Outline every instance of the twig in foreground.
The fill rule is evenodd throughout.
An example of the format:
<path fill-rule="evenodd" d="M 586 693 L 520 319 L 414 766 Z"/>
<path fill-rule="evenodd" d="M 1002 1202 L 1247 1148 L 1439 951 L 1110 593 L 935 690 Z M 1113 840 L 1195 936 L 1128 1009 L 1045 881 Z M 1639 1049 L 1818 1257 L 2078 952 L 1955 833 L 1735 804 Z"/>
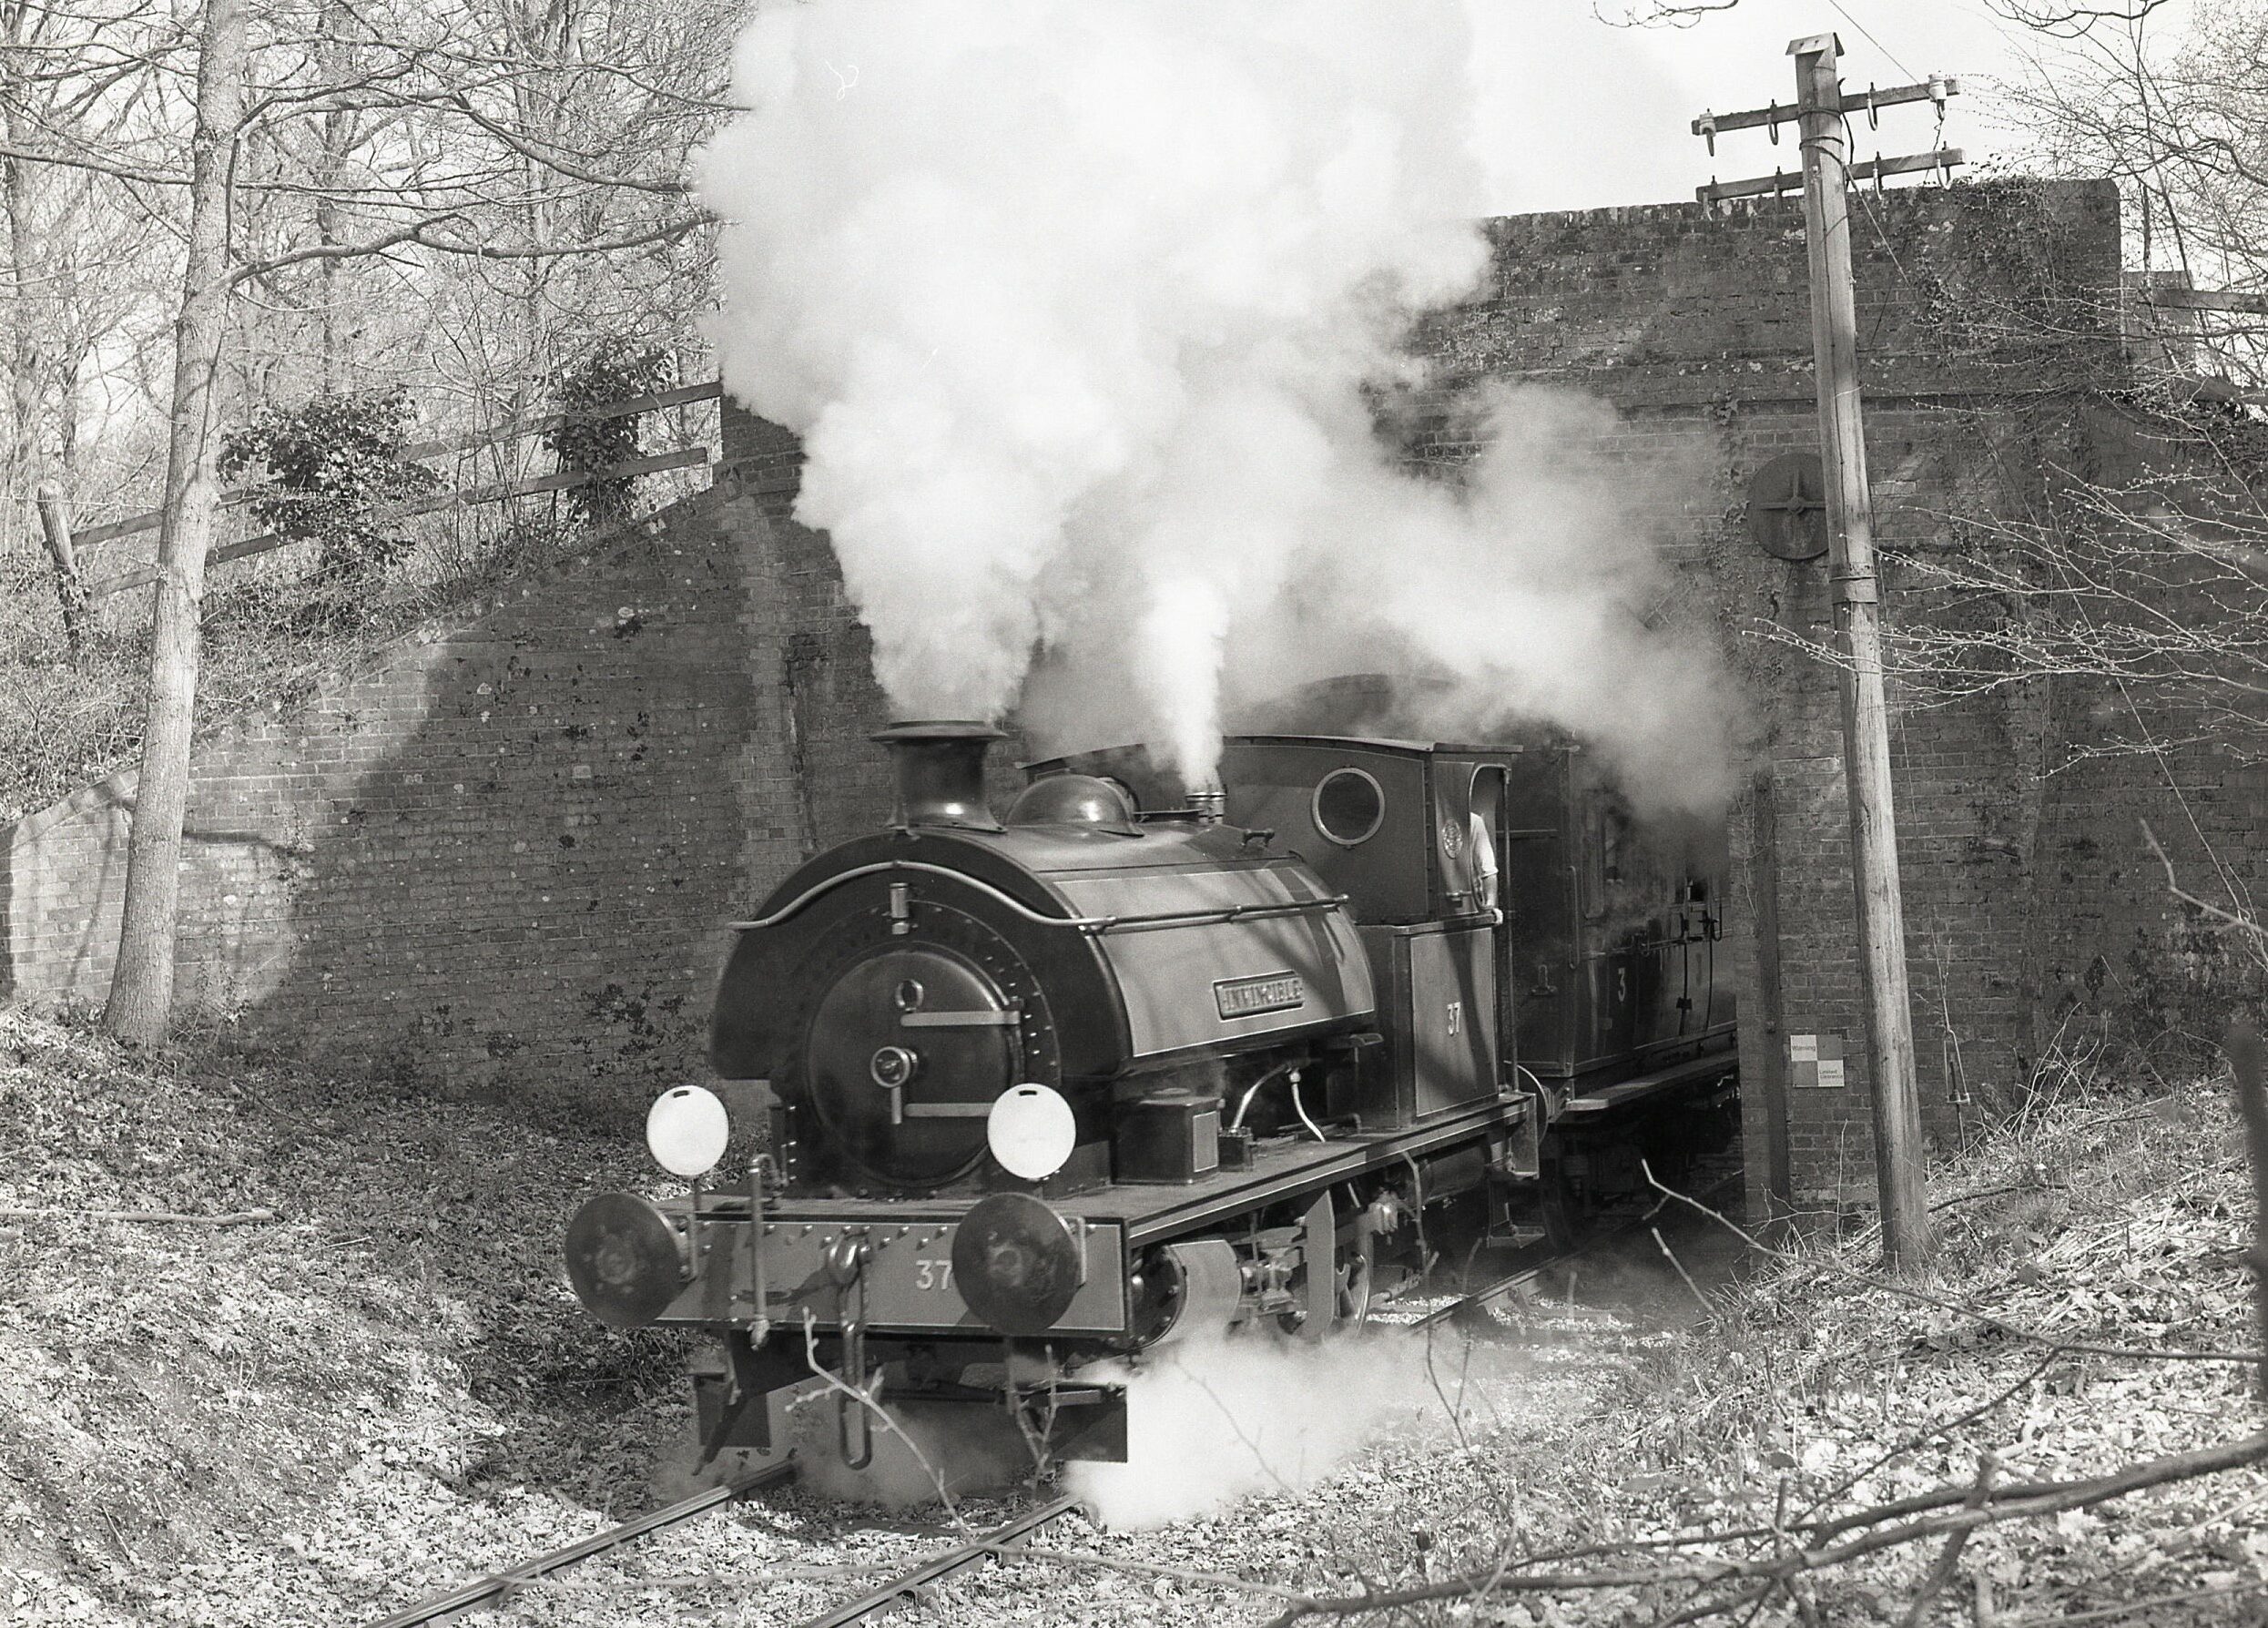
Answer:
<path fill-rule="evenodd" d="M 2248 1023 L 2240 1020 L 2231 1025 L 2226 1049 L 2231 1060 L 2240 1110 L 2249 1150 L 2255 1201 L 2254 1236 L 2245 1257 L 2254 1276 L 2254 1300 L 2263 1352 L 2259 1383 L 2263 1395 L 2268 1395 L 2268 1081 L 2264 1081 L 2261 1034 Z"/>
<path fill-rule="evenodd" d="M 1815 1541 L 1800 1550 L 1754 1559 L 1696 1557 L 1671 1564 L 1571 1572 L 1521 1572 L 1515 1562 L 1449 1577 L 1420 1586 L 1342 1597 L 1304 1596 L 1290 1603 L 1267 1628 L 1283 1628 L 1310 1615 L 1354 1616 L 1448 1599 L 1478 1597 L 1492 1592 L 1542 1594 L 1607 1589 L 1649 1588 L 1678 1583 L 1707 1585 L 1793 1578 L 1928 1538 L 2090 1507 L 2142 1490 L 2268 1461 L 2268 1430 L 2234 1440 L 2145 1460 L 2105 1475 L 2074 1481 L 2028 1483 L 1979 1494 L 1975 1484 L 1948 1488 L 1809 1525 Z"/>
<path fill-rule="evenodd" d="M 2159 860 L 2166 873 L 2168 892 L 2173 897 L 2217 921 L 2222 928 L 2246 933 L 2256 938 L 2268 937 L 2268 929 L 2252 918 L 2214 905 L 2185 890 L 2181 887 L 2171 861 L 2146 820 L 2141 822 L 2142 834 L 2149 849 Z"/>
<path fill-rule="evenodd" d="M 59 1220 L 86 1219 L 149 1224 L 228 1226 L 268 1223 L 280 1219 L 276 1212 L 266 1208 L 212 1214 L 199 1214 L 162 1211 L 66 1207 L 48 1209 L 17 1206 L 0 1206 L 0 1219 Z"/>
<path fill-rule="evenodd" d="M 1974 1528 L 1963 1527 L 1952 1531 L 1905 1615 L 1901 1628 L 1924 1628 L 1931 1604 L 1951 1579 L 1960 1553 Z M 1988 1450 L 1980 1455 L 1978 1477 L 1966 1508 L 1973 1509 L 1981 1506 L 1989 1497 L 1991 1486 L 2000 1465 L 1997 1454 Z"/>

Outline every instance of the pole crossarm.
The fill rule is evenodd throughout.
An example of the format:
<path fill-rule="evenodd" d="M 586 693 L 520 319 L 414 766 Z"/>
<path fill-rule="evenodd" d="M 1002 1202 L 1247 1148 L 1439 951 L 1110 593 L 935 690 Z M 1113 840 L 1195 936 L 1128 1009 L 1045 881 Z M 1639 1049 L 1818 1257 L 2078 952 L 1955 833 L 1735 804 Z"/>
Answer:
<path fill-rule="evenodd" d="M 1887 176 L 1931 171 L 1948 171 L 1966 161 L 1962 148 L 1948 148 L 1917 155 L 1862 161 L 1847 166 L 1847 175 L 1852 181 L 1876 180 Z M 1801 169 L 1792 172 L 1775 171 L 1772 177 L 1725 183 L 1712 182 L 1696 188 L 1696 199 L 1705 205 L 1748 196 L 1777 195 L 1802 188 L 1804 178 Z"/>
<path fill-rule="evenodd" d="M 1927 81 L 1887 88 L 1868 87 L 1865 94 L 1841 93 L 1831 109 L 1839 113 L 1867 112 L 1871 125 L 1876 113 L 1884 107 L 1927 100 L 1941 105 L 1962 90 L 1958 77 L 1936 75 Z M 1805 109 L 1800 104 L 1780 105 L 1775 103 L 1766 107 L 1721 115 L 1705 111 L 1692 121 L 1692 134 L 1706 137 L 1744 128 L 1775 127 L 1784 123 L 1795 123 Z"/>

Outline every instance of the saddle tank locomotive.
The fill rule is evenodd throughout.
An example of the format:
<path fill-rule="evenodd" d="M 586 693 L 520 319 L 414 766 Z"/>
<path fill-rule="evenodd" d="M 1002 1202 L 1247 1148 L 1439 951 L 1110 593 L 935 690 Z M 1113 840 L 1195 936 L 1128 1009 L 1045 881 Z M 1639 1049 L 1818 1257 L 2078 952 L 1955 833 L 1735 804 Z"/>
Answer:
<path fill-rule="evenodd" d="M 714 1335 L 693 1369 L 703 1463 L 829 1453 L 862 1469 L 878 1450 L 872 1408 L 1002 1422 L 1042 1457 L 1124 1458 L 1124 1363 L 1160 1345 L 1257 1325 L 1312 1338 L 1363 1320 L 1378 1299 L 1480 1246 L 1564 1236 L 1571 1214 L 1643 1187 L 1723 1122 L 1733 1088 L 1733 1001 L 1715 977 L 1723 890 L 1717 846 L 1646 829 L 1576 747 L 1560 741 L 1486 748 L 1282 734 L 1228 738 L 1216 792 L 1186 795 L 1137 748 L 1039 763 L 1002 819 L 985 802 L 987 726 L 932 721 L 884 729 L 898 795 L 889 829 L 817 855 L 737 929 L 716 1001 L 712 1046 L 718 1094 L 682 1087 L 656 1103 L 648 1139 L 693 1191 L 671 1201 L 615 1193 L 588 1201 L 570 1224 L 566 1257 L 577 1296 L 609 1326 L 688 1325 Z M 726 1144 L 719 1098 L 767 1119 L 761 1149 L 727 1177 L 710 1166 Z"/>

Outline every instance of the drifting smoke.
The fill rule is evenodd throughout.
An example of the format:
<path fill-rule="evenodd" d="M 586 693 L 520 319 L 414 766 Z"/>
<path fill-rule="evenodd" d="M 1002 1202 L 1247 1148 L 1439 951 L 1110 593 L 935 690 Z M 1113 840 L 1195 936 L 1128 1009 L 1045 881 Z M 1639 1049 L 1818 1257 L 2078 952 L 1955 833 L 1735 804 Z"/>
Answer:
<path fill-rule="evenodd" d="M 1419 377 L 1404 345 L 1413 314 L 1467 295 L 1488 268 L 1463 0 L 816 0 L 760 10 L 736 55 L 736 94 L 748 107 L 702 159 L 700 191 L 724 219 L 719 359 L 733 393 L 803 436 L 808 457 L 797 517 L 829 530 L 875 643 L 879 677 L 902 715 L 1053 719 L 1083 739 L 1162 736 L 1192 783 L 1210 780 L 1226 706 L 1354 666 L 1438 677 L 1440 734 L 1542 720 L 1597 738 L 1663 802 L 1714 797 L 1727 710 L 1704 648 L 1643 626 L 1657 592 L 1630 473 L 1586 450 L 1605 429 L 1598 410 L 1526 393 L 1492 396 L 1474 430 L 1483 447 L 1462 485 L 1410 476 L 1380 437 L 1375 402 Z"/>
<path fill-rule="evenodd" d="M 1299 1490 L 1317 1482 L 1382 1430 L 1444 1409 L 1424 1359 L 1419 1338 L 1389 1335 L 1314 1345 L 1248 1335 L 1154 1348 L 1129 1380 L 1128 1458 L 1124 1463 L 1075 1462 L 1066 1468 L 1069 1487 L 1107 1527 L 1148 1528 L 1199 1516 L 1255 1492 Z"/>

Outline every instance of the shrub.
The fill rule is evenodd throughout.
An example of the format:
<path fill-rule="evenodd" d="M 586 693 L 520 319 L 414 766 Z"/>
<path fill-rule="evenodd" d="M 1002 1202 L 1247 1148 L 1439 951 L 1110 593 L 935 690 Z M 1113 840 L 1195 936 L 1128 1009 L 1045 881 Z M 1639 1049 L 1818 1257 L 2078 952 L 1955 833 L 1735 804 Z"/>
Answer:
<path fill-rule="evenodd" d="M 584 360 L 553 377 L 557 407 L 568 417 L 544 435 L 545 445 L 557 456 L 562 473 L 588 473 L 616 466 L 639 455 L 642 414 L 631 413 L 600 420 L 576 419 L 578 412 L 662 391 L 668 386 L 671 371 L 668 355 L 657 348 L 640 349 L 618 341 L 605 343 Z M 595 480 L 567 491 L 571 514 L 583 524 L 607 524 L 626 520 L 632 514 L 635 477 L 618 476 Z"/>
<path fill-rule="evenodd" d="M 314 575 L 321 620 L 333 621 L 351 616 L 360 600 L 349 591 L 407 552 L 412 541 L 381 520 L 382 505 L 432 492 L 442 483 L 433 471 L 401 458 L 405 434 L 416 416 L 405 388 L 377 393 L 324 392 L 295 406 L 270 405 L 248 426 L 227 435 L 219 465 L 223 478 L 237 479 L 257 465 L 265 470 L 269 483 L 250 505 L 258 522 L 285 538 L 320 544 Z"/>

